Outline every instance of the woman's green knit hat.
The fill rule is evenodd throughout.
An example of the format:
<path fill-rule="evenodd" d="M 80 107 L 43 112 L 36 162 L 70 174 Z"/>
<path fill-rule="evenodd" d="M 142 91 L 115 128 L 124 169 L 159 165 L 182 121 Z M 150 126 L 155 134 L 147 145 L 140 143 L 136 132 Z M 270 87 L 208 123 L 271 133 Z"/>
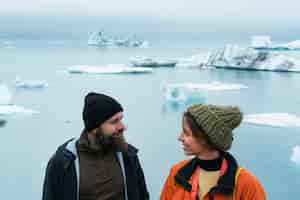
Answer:
<path fill-rule="evenodd" d="M 226 151 L 230 149 L 233 139 L 233 135 L 232 130 L 238 127 L 242 120 L 243 115 L 238 107 L 234 106 L 221 106 L 213 105 L 197 104 L 189 107 L 186 111 L 193 117 L 195 121 L 205 132 L 209 141 L 213 146 L 215 148 L 222 151 Z"/>

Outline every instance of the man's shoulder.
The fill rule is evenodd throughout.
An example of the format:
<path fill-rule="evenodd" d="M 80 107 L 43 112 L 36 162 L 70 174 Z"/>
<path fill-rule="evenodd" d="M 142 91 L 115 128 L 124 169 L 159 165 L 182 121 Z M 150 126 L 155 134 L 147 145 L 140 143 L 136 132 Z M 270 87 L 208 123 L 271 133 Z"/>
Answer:
<path fill-rule="evenodd" d="M 131 144 L 128 144 L 128 149 L 126 153 L 127 155 L 132 156 L 137 156 L 138 151 L 139 151 L 136 147 Z"/>
<path fill-rule="evenodd" d="M 71 161 L 76 159 L 76 155 L 69 149 L 68 150 L 68 146 L 71 142 L 75 142 L 75 138 L 72 138 L 65 142 L 57 148 L 57 149 L 51 158 L 52 161 L 56 163 L 59 162 Z"/>

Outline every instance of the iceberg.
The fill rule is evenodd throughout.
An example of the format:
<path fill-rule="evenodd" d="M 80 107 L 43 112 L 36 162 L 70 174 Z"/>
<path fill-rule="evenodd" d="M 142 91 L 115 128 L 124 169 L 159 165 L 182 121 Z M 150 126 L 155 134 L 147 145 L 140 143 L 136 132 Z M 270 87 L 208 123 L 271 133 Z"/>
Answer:
<path fill-rule="evenodd" d="M 7 86 L 3 84 L 0 83 L 0 105 L 6 105 L 11 103 L 11 95 Z"/>
<path fill-rule="evenodd" d="M 107 35 L 102 31 L 98 31 L 100 32 L 93 32 L 89 33 L 88 45 L 90 46 L 105 47 L 134 47 L 147 48 L 149 45 L 148 41 L 144 41 L 138 40 L 133 37 L 134 38 L 115 38 Z"/>
<path fill-rule="evenodd" d="M 292 114 L 286 113 L 259 113 L 257 114 L 250 114 L 245 116 L 244 118 L 244 122 L 254 124 L 267 126 L 280 127 L 300 127 L 300 117 L 297 116 Z"/>
<path fill-rule="evenodd" d="M 157 59 L 146 57 L 135 57 L 130 59 L 130 63 L 135 67 L 147 67 L 151 68 L 160 67 L 175 67 L 177 60 L 169 59 Z"/>
<path fill-rule="evenodd" d="M 284 50 L 300 50 L 300 40 L 297 40 L 286 43 L 278 44 L 272 44 L 271 37 L 271 36 L 253 36 L 251 42 L 251 47 L 257 50 Z"/>
<path fill-rule="evenodd" d="M 296 41 L 292 41 L 287 43 L 278 44 L 274 45 L 273 46 L 266 49 L 267 50 L 288 50 L 286 51 L 291 50 L 300 50 L 300 40 L 294 40 Z"/>
<path fill-rule="evenodd" d="M 207 68 L 207 64 L 210 54 L 211 53 L 208 53 L 204 54 L 197 54 L 192 56 L 188 58 L 186 58 L 178 59 L 178 62 L 177 62 L 175 67 L 178 68 L 188 69 L 201 68 Z"/>
<path fill-rule="evenodd" d="M 214 51 L 210 56 L 207 65 L 212 66 L 218 68 L 233 69 L 256 70 L 272 71 L 289 72 L 300 72 L 300 60 L 295 59 L 287 56 L 272 52 L 266 51 L 260 51 L 250 48 L 241 48 L 236 45 L 226 45 L 226 47 L 220 50 Z"/>
<path fill-rule="evenodd" d="M 176 112 L 184 112 L 187 108 L 189 105 L 197 103 L 204 103 L 206 100 L 207 99 L 203 96 L 195 96 L 195 97 L 188 99 L 185 101 L 165 101 L 162 105 L 161 110 L 163 113 Z"/>
<path fill-rule="evenodd" d="M 300 40 L 294 40 L 296 41 L 292 41 L 285 44 L 286 47 L 291 50 L 300 50 Z"/>
<path fill-rule="evenodd" d="M 39 112 L 29 109 L 19 106 L 13 105 L 0 105 L 0 116 L 4 116 L 16 114 L 30 114 L 28 115 L 34 114 Z"/>
<path fill-rule="evenodd" d="M 251 47 L 259 49 L 265 48 L 269 48 L 270 47 L 272 43 L 271 40 L 271 36 L 267 35 L 263 35 L 259 36 L 253 36 L 251 42 Z"/>
<path fill-rule="evenodd" d="M 16 88 L 29 89 L 36 89 L 48 87 L 48 83 L 44 80 L 21 80 L 17 77 L 15 82 L 16 82 L 15 84 Z"/>
<path fill-rule="evenodd" d="M 89 33 L 88 45 L 93 46 L 105 47 L 109 46 L 113 46 L 114 44 L 114 43 L 111 38 L 106 37 L 102 31 L 98 32 L 93 32 Z"/>
<path fill-rule="evenodd" d="M 147 73 L 151 73 L 154 71 L 150 68 L 138 67 L 128 67 L 124 65 L 118 64 L 110 64 L 112 65 L 102 66 L 97 66 L 81 65 L 77 65 L 68 67 L 67 70 L 69 73 L 76 74 L 128 74 Z"/>
<path fill-rule="evenodd" d="M 290 158 L 291 161 L 296 163 L 296 164 L 300 165 L 300 147 L 297 145 L 293 147 L 292 150 L 292 154 Z"/>
<path fill-rule="evenodd" d="M 214 92 L 232 90 L 238 90 L 248 88 L 247 86 L 240 84 L 228 84 L 217 82 L 212 82 L 210 83 L 188 83 L 170 84 L 166 84 L 163 90 L 164 90 L 165 94 L 165 99 L 168 101 L 178 102 L 190 100 L 194 98 L 198 98 L 203 95 L 203 92 Z"/>

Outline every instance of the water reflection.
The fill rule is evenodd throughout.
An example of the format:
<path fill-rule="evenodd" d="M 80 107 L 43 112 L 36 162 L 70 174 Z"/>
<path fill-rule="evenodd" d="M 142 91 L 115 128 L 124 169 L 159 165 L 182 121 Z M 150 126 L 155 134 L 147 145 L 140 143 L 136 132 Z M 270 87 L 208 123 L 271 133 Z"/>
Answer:
<path fill-rule="evenodd" d="M 217 68 L 216 73 L 213 74 L 217 76 L 219 81 L 225 81 L 229 78 L 231 78 L 235 80 L 239 80 L 243 81 L 248 79 L 251 80 L 265 80 L 270 79 L 273 73 L 271 72 L 262 71 L 254 70 L 250 70 L 232 69 L 218 69 Z"/>

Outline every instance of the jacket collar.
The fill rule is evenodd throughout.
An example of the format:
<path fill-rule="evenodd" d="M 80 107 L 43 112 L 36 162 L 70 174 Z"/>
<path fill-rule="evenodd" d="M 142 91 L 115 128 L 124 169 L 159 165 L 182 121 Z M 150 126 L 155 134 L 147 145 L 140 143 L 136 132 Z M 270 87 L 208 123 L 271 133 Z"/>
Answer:
<path fill-rule="evenodd" d="M 226 160 L 227 164 L 227 168 L 225 172 L 219 179 L 217 185 L 210 190 L 210 192 L 216 192 L 226 194 L 232 194 L 234 190 L 235 178 L 235 176 L 238 166 L 237 162 L 231 154 L 225 151 L 224 156 L 225 161 Z M 182 186 L 184 189 L 190 192 L 192 188 L 190 183 L 189 182 L 189 181 L 195 170 L 198 165 L 197 164 L 196 158 L 193 158 L 185 165 L 179 170 L 175 176 L 175 182 Z"/>
<path fill-rule="evenodd" d="M 138 149 L 132 145 L 130 144 L 128 144 L 128 148 L 127 152 L 123 153 L 126 154 L 129 156 L 136 156 L 138 152 Z"/>
<path fill-rule="evenodd" d="M 76 143 L 78 142 L 78 138 L 73 138 L 65 142 L 60 148 L 59 146 L 59 150 L 61 150 L 65 156 L 72 160 L 74 160 L 78 157 Z M 123 154 L 125 154 L 131 157 L 132 156 L 136 156 L 138 152 L 138 149 L 132 145 L 130 144 L 128 144 L 128 151 Z"/>

